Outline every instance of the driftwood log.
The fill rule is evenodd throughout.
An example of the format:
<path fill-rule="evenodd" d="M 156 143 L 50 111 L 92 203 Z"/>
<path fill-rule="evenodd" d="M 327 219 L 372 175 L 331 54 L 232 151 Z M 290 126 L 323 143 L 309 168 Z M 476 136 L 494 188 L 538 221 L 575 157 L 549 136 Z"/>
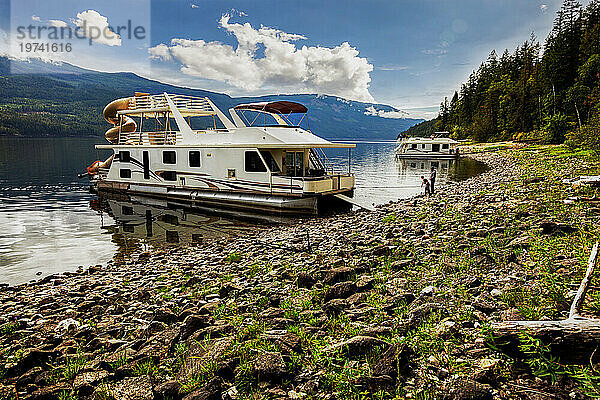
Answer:
<path fill-rule="evenodd" d="M 577 177 L 568 179 L 563 179 L 563 183 L 569 183 L 575 185 L 581 185 L 600 186 L 600 176 L 581 176 Z"/>
<path fill-rule="evenodd" d="M 492 329 L 494 333 L 494 345 L 512 356 L 521 356 L 519 335 L 527 333 L 541 340 L 550 346 L 550 350 L 552 354 L 560 357 L 561 362 L 571 364 L 586 364 L 591 361 L 596 362 L 600 361 L 600 319 L 594 319 L 584 318 L 579 315 L 597 262 L 598 248 L 599 244 L 596 242 L 589 257 L 587 270 L 574 299 L 567 319 L 554 321 L 508 321 L 492 324 Z"/>
<path fill-rule="evenodd" d="M 600 203 L 600 198 L 594 197 L 570 197 L 562 201 L 566 204 L 569 204 L 578 202 L 589 203 L 595 204 Z"/>

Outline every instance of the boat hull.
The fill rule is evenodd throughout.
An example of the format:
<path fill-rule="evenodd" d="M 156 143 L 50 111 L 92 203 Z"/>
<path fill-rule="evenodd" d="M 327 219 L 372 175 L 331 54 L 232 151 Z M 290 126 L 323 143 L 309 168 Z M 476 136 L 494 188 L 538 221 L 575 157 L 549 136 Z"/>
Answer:
<path fill-rule="evenodd" d="M 435 153 L 396 153 L 396 158 L 401 159 L 455 159 L 459 157 L 458 152 L 453 154 Z"/>
<path fill-rule="evenodd" d="M 94 189 L 99 193 L 108 192 L 132 195 L 140 195 L 163 199 L 184 200 L 196 206 L 218 209 L 241 210 L 256 213 L 264 212 L 274 215 L 318 215 L 331 209 L 338 209 L 344 206 L 332 194 L 342 194 L 353 197 L 353 190 L 349 190 L 323 195 L 297 196 L 290 196 L 243 192 L 215 191 L 191 188 L 184 188 L 143 185 L 107 181 L 103 180 L 97 182 Z"/>

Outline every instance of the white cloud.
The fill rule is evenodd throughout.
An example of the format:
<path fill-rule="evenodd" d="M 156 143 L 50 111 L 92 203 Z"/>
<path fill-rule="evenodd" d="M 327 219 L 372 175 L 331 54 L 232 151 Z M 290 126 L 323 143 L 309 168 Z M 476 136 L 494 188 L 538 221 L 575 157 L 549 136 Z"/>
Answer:
<path fill-rule="evenodd" d="M 154 59 L 170 60 L 172 59 L 169 47 L 164 44 L 160 44 L 154 47 L 150 48 L 149 49 L 150 57 Z"/>
<path fill-rule="evenodd" d="M 439 113 L 438 111 L 415 111 L 413 112 L 409 112 L 407 116 L 409 118 L 411 118 L 429 120 L 433 119 L 437 117 Z"/>
<path fill-rule="evenodd" d="M 65 27 L 65 29 L 68 25 L 65 21 L 59 20 L 55 20 L 51 19 L 46 21 L 47 20 L 42 21 L 41 17 L 40 17 L 36 15 L 32 15 L 31 18 L 33 21 L 40 22 L 47 22 L 49 26 L 61 28 L 61 27 Z"/>
<path fill-rule="evenodd" d="M 403 65 L 386 65 L 382 66 L 376 68 L 379 70 L 384 71 L 401 71 L 406 70 L 410 67 Z"/>
<path fill-rule="evenodd" d="M 81 29 L 81 33 L 95 42 L 111 46 L 121 46 L 121 39 L 119 35 L 111 31 L 108 25 L 108 19 L 96 11 L 94 10 L 88 10 L 77 14 L 77 19 L 72 22 Z"/>
<path fill-rule="evenodd" d="M 191 8 L 199 8 L 199 6 L 193 3 L 191 3 Z"/>
<path fill-rule="evenodd" d="M 49 51 L 27 52 L 21 51 L 19 44 L 22 41 L 15 39 L 14 34 L 0 29 L 0 56 L 5 57 L 12 61 L 28 62 L 31 60 L 39 60 L 48 63 L 58 64 L 65 61 L 74 56 L 72 52 L 55 52 Z M 43 46 L 50 47 L 55 41 L 40 39 L 36 41 Z"/>
<path fill-rule="evenodd" d="M 547 14 L 548 9 L 548 5 L 544 4 L 541 4 L 540 7 L 541 12 L 545 14 L 546 12 Z"/>
<path fill-rule="evenodd" d="M 10 40 L 9 35 L 7 32 L 2 29 L 0 29 L 0 56 L 7 57 L 11 58 L 11 44 Z"/>
<path fill-rule="evenodd" d="M 397 119 L 406 118 L 409 114 L 400 110 L 392 111 L 378 110 L 372 105 L 365 109 L 364 115 L 374 116 L 384 118 Z"/>
<path fill-rule="evenodd" d="M 69 26 L 68 25 L 65 21 L 59 20 L 52 20 L 52 19 L 48 21 L 50 26 L 55 27 L 61 28 L 65 28 Z"/>
<path fill-rule="evenodd" d="M 408 118 L 421 118 L 427 120 L 433 119 L 437 117 L 439 113 L 439 106 L 430 106 L 428 107 L 407 108 L 403 108 L 406 113 Z"/>
<path fill-rule="evenodd" d="M 443 55 L 447 53 L 447 50 L 443 49 L 426 49 L 421 51 L 423 54 L 430 55 Z"/>
<path fill-rule="evenodd" d="M 263 26 L 256 30 L 248 23 L 230 23 L 230 14 L 224 14 L 219 22 L 220 26 L 235 37 L 238 43 L 237 48 L 218 42 L 173 38 L 169 46 L 162 44 L 149 49 L 150 57 L 167 60 L 174 59 L 182 63 L 181 70 L 185 74 L 226 83 L 231 86 L 251 91 L 268 88 L 275 88 L 281 93 L 319 93 L 339 96 L 361 101 L 372 102 L 373 98 L 369 92 L 370 74 L 374 67 L 364 58 L 358 57 L 359 51 L 346 42 L 332 48 L 317 46 L 303 46 L 299 49 L 294 42 L 307 39 L 303 35 L 287 33 L 279 30 Z M 256 54 L 260 47 L 264 50 L 264 56 Z"/>

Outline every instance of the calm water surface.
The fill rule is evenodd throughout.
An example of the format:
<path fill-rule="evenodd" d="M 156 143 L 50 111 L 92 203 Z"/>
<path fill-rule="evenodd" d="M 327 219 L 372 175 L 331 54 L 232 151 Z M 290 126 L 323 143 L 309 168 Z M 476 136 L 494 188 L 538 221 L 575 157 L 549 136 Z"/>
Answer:
<path fill-rule="evenodd" d="M 88 180 L 76 178 L 94 160 L 107 158 L 107 153 L 97 153 L 93 144 L 103 143 L 103 139 L 85 138 L 35 139 L 0 138 L 0 283 L 18 284 L 54 273 L 75 270 L 79 267 L 105 263 L 116 256 L 158 245 L 180 243 L 191 243 L 253 229 L 254 225 L 231 218 L 192 212 L 174 203 L 140 197 L 127 200 L 119 199 L 100 199 L 89 193 Z M 427 175 L 432 161 L 412 161 L 399 162 L 394 159 L 394 143 L 359 143 L 352 153 L 352 172 L 356 174 L 356 199 L 365 203 L 378 204 L 409 197 L 421 192 L 420 175 Z M 460 180 L 484 171 L 485 165 L 466 159 L 459 161 L 438 161 L 438 183 L 442 183 L 448 179 Z M 347 150 L 328 150 L 328 158 L 342 170 L 347 170 L 348 158 Z"/>

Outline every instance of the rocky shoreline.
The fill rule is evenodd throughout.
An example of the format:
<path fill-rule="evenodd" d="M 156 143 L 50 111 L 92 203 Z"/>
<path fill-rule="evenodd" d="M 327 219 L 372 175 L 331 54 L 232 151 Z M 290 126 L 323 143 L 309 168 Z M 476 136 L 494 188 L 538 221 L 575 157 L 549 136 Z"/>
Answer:
<path fill-rule="evenodd" d="M 564 315 L 572 287 L 581 277 L 589 244 L 597 233 L 597 208 L 586 204 L 563 204 L 568 195 L 590 193 L 561 184 L 561 178 L 598 170 L 595 158 L 552 147 L 524 146 L 472 147 L 473 157 L 490 165 L 489 172 L 459 183 L 449 182 L 430 198 L 421 197 L 378 207 L 375 212 L 358 212 L 295 223 L 193 247 L 140 253 L 102 266 L 46 277 L 38 282 L 0 289 L 0 399 L 213 399 L 278 398 L 282 399 L 407 398 L 491 399 L 496 398 L 585 398 L 594 379 L 581 379 L 567 373 L 541 374 L 537 364 L 507 357 L 488 344 L 490 321 L 551 318 Z M 600 297 L 593 294 L 585 313 L 592 315 L 600 306 Z"/>

